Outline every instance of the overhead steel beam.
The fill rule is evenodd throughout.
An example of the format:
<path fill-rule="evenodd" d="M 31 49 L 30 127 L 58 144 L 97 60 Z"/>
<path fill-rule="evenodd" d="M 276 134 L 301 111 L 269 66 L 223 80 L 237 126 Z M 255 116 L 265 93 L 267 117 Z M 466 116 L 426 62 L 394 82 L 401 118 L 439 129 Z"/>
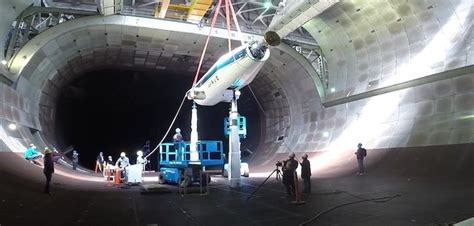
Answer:
<path fill-rule="evenodd" d="M 470 65 L 465 67 L 459 68 L 430 75 L 423 77 L 400 83 L 380 88 L 357 94 L 331 101 L 323 102 L 323 106 L 328 107 L 334 106 L 351 102 L 372 97 L 396 91 L 425 84 L 461 76 L 474 73 L 474 65 Z"/>
<path fill-rule="evenodd" d="M 160 7 L 158 18 L 165 18 L 168 8 L 170 4 L 170 0 L 163 0 Z"/>

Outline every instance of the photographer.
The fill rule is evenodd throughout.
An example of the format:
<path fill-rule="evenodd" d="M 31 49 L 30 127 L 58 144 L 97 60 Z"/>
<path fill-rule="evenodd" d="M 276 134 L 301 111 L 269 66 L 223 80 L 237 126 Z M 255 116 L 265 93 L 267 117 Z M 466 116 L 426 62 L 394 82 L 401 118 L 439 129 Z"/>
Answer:
<path fill-rule="evenodd" d="M 294 181 L 296 170 L 298 167 L 299 162 L 295 160 L 295 155 L 296 154 L 292 153 L 289 155 L 289 159 L 283 161 L 283 168 L 282 166 L 283 174 L 283 184 L 285 185 L 286 191 L 288 196 L 293 197 L 294 197 L 295 193 L 295 181 Z"/>

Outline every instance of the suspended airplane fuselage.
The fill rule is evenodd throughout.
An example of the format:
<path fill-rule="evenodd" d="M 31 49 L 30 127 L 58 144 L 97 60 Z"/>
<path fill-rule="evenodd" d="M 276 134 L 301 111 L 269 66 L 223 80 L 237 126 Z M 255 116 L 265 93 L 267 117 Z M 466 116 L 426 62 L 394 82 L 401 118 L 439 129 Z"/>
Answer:
<path fill-rule="evenodd" d="M 271 54 L 268 45 L 275 46 L 280 43 L 280 37 L 274 32 L 267 32 L 264 37 L 264 41 L 256 42 L 241 46 L 222 56 L 188 92 L 188 99 L 193 100 L 199 105 L 212 106 L 222 101 L 227 102 L 233 98 L 233 92 L 242 88 L 249 84 L 253 80 Z"/>

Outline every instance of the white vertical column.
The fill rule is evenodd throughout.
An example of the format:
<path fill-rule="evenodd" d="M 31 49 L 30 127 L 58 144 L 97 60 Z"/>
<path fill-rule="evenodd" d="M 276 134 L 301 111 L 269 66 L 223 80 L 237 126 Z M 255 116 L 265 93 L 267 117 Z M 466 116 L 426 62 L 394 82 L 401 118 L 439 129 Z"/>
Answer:
<path fill-rule="evenodd" d="M 197 148 L 198 137 L 197 124 L 198 119 L 197 118 L 197 109 L 195 103 L 193 102 L 192 112 L 191 125 L 191 133 L 190 152 L 190 161 L 199 161 L 199 154 Z"/>
<path fill-rule="evenodd" d="M 229 113 L 229 131 L 230 129 L 229 138 L 229 163 L 228 168 L 229 184 L 231 188 L 236 188 L 241 186 L 240 179 L 240 166 L 241 162 L 240 155 L 241 157 L 240 146 L 240 140 L 238 132 L 238 119 L 237 102 L 237 98 L 235 93 L 231 103 L 231 109 Z"/>

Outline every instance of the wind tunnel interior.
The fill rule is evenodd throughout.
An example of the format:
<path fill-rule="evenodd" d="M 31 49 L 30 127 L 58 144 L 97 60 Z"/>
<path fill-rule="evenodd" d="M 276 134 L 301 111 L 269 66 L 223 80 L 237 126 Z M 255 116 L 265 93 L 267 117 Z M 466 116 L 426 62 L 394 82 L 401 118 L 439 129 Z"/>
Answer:
<path fill-rule="evenodd" d="M 93 170 L 96 157 L 101 150 L 105 156 L 111 155 L 115 160 L 121 152 L 126 152 L 133 162 L 136 151 L 142 149 L 148 139 L 152 150 L 156 146 L 166 132 L 181 102 L 184 95 L 191 85 L 193 76 L 164 71 L 121 69 L 108 68 L 87 72 L 73 80 L 60 89 L 57 99 L 56 109 L 55 132 L 56 141 L 62 151 L 74 147 L 80 154 L 80 165 Z M 198 106 L 198 131 L 200 140 L 220 140 L 224 142 L 224 152 L 228 152 L 228 141 L 224 134 L 224 118 L 228 116 L 229 103 L 221 103 L 211 107 Z M 244 162 L 258 145 L 260 134 L 260 114 L 255 99 L 246 87 L 239 100 L 239 113 L 247 118 L 247 125 L 248 134 L 247 138 L 242 140 L 242 158 Z M 186 99 L 176 121 L 164 142 L 170 142 L 175 128 L 180 127 L 185 140 L 189 140 L 191 131 L 190 127 L 192 102 Z M 157 154 L 150 156 L 152 169 L 157 170 Z"/>

